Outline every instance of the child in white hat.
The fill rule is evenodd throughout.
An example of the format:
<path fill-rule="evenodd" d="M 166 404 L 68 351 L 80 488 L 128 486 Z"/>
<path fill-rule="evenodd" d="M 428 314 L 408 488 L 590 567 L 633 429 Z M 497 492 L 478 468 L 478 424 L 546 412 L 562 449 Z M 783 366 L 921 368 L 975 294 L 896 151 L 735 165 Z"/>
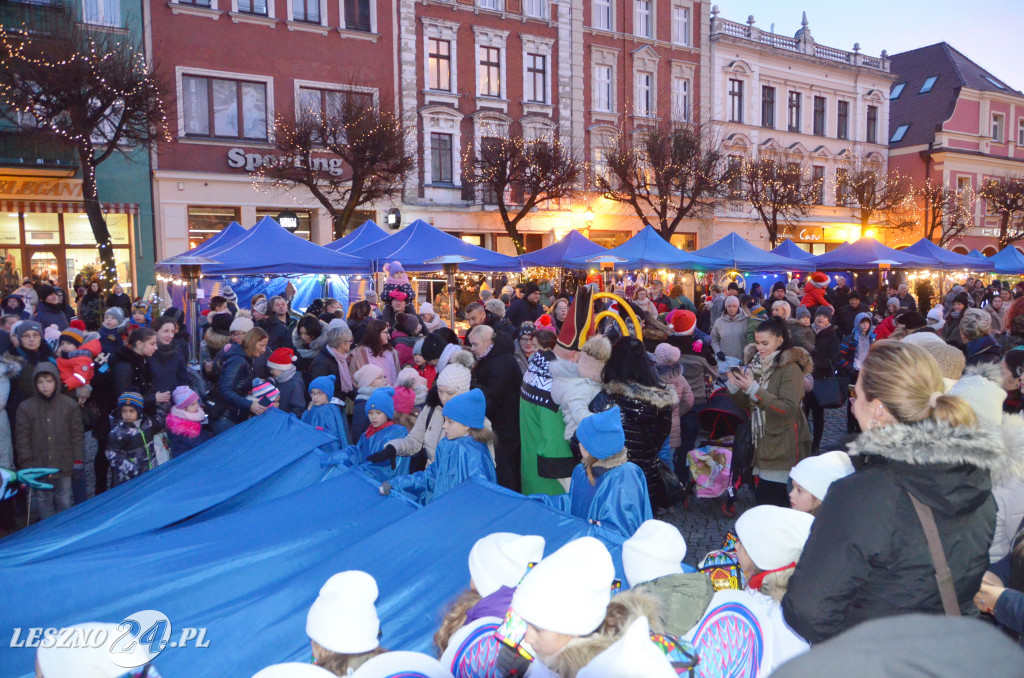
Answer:
<path fill-rule="evenodd" d="M 623 636 L 579 671 L 576 678 L 677 678 L 678 674 L 665 654 L 651 639 L 648 618 L 642 616 L 631 624 Z"/>
<path fill-rule="evenodd" d="M 792 488 L 789 494 L 790 502 L 793 509 L 815 515 L 832 483 L 853 473 L 854 469 L 849 455 L 843 451 L 832 451 L 815 456 L 807 457 L 794 466 L 790 473 Z"/>
<path fill-rule="evenodd" d="M 335 675 L 347 675 L 373 657 L 383 652 L 379 645 L 380 624 L 375 607 L 378 591 L 376 580 L 366 572 L 352 570 L 335 574 L 327 580 L 307 614 L 306 631 L 311 643 L 314 662 Z"/>
<path fill-rule="evenodd" d="M 60 647 L 60 643 L 54 644 L 42 643 L 36 653 L 36 675 L 42 678 L 115 678 L 127 674 L 129 670 L 114 663 L 111 657 L 111 651 L 115 642 L 123 635 L 123 631 L 119 631 L 119 625 L 111 623 L 88 622 L 69 627 L 75 629 L 74 637 L 88 640 L 79 647 Z M 145 667 L 147 676 L 160 678 L 160 674 L 151 663 L 138 668 L 139 672 Z M 139 645 L 133 655 L 146 652 L 145 645 Z"/>

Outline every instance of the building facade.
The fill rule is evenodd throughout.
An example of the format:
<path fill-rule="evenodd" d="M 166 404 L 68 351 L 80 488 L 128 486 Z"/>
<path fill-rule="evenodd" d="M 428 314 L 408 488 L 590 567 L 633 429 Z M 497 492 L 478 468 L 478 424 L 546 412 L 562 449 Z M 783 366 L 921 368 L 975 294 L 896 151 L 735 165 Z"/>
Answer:
<path fill-rule="evenodd" d="M 727 20 L 713 12 L 710 22 L 711 75 L 710 82 L 711 114 L 730 164 L 738 167 L 745 159 L 769 156 L 800 167 L 806 180 L 818 180 L 822 187 L 809 213 L 787 228 L 784 235 L 817 254 L 860 236 L 860 225 L 850 208 L 837 205 L 836 189 L 845 166 L 855 160 L 884 169 L 889 114 L 888 93 L 893 77 L 884 51 L 880 58 L 861 54 L 857 44 L 851 52 L 816 43 L 811 34 L 806 15 L 794 38 L 759 29 L 751 15 L 745 24 Z M 747 203 L 737 200 L 724 202 L 718 206 L 710 238 L 714 239 L 734 231 L 766 249 L 769 245 L 767 230 Z"/>
<path fill-rule="evenodd" d="M 1024 95 L 944 42 L 892 56 L 892 71 L 897 76 L 890 93 L 889 153 L 890 166 L 909 178 L 918 189 L 928 182 L 960 191 L 968 198 L 979 188 L 985 179 L 1024 174 Z M 988 213 L 983 200 L 969 200 L 968 205 L 975 226 L 950 244 L 951 250 L 964 253 L 977 248 L 987 255 L 997 252 L 999 217 Z M 921 233 L 894 234 L 897 244 L 913 242 Z"/>

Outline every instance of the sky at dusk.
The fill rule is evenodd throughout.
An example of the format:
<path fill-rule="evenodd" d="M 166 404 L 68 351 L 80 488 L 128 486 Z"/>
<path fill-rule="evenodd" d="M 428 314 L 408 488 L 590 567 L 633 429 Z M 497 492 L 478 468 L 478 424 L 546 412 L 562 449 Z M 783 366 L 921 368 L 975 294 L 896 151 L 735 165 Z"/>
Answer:
<path fill-rule="evenodd" d="M 976 0 L 966 3 L 960 0 L 798 0 L 712 0 L 720 9 L 720 18 L 744 23 L 751 13 L 760 29 L 769 30 L 774 22 L 776 33 L 792 36 L 800 27 L 801 12 L 806 10 L 812 35 L 817 43 L 848 50 L 859 41 L 863 53 L 877 57 L 883 49 L 893 54 L 944 41 L 1017 90 L 1024 90 L 1024 0 Z"/>

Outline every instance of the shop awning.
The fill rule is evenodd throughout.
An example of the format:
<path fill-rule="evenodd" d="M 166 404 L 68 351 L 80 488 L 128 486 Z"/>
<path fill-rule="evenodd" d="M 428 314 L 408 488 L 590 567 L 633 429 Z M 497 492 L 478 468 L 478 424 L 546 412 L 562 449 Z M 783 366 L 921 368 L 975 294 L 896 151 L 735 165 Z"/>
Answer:
<path fill-rule="evenodd" d="M 468 243 L 421 220 L 417 220 L 398 232 L 370 245 L 347 252 L 353 256 L 371 259 L 375 271 L 382 270 L 383 264 L 398 260 L 407 271 L 441 271 L 442 265 L 425 263 L 431 259 L 447 255 L 460 255 L 474 260 L 461 265 L 459 270 L 480 272 L 497 271 L 521 271 L 522 263 L 515 257 L 508 256 Z"/>
<path fill-rule="evenodd" d="M 1013 245 L 1009 245 L 1001 251 L 986 259 L 995 265 L 994 272 L 1001 274 L 1024 274 L 1024 256 Z"/>
<path fill-rule="evenodd" d="M 810 259 L 816 256 L 811 253 L 802 249 L 792 240 L 786 239 L 778 246 L 771 250 L 772 253 L 793 259 Z"/>
<path fill-rule="evenodd" d="M 570 268 L 574 266 L 566 263 L 572 258 L 595 256 L 607 252 L 607 249 L 591 241 L 576 230 L 572 230 L 560 240 L 545 248 L 519 256 L 520 261 L 526 266 L 553 267 L 563 267 Z"/>
<path fill-rule="evenodd" d="M 338 252 L 348 252 L 363 247 L 367 246 L 388 237 L 390 233 L 384 230 L 371 220 L 368 220 L 347 235 L 324 246 L 326 248 Z"/>
<path fill-rule="evenodd" d="M 931 263 L 928 259 L 888 247 L 874 239 L 869 237 L 863 237 L 858 240 L 821 255 L 815 256 L 812 261 L 818 270 L 856 270 L 875 269 L 887 266 L 895 268 L 929 268 Z"/>
<path fill-rule="evenodd" d="M 711 260 L 677 248 L 665 240 L 656 229 L 649 225 L 646 226 L 624 243 L 597 255 L 578 257 L 568 260 L 565 264 L 585 268 L 597 268 L 599 264 L 587 260 L 594 257 L 605 256 L 621 260 L 613 264 L 617 268 L 641 268 L 660 267 L 676 269 L 688 269 L 715 270 L 723 268 L 724 262 Z"/>
<path fill-rule="evenodd" d="M 806 259 L 802 260 L 783 256 L 760 249 L 733 232 L 728 234 L 716 242 L 703 248 L 696 250 L 693 254 L 724 263 L 721 268 L 739 271 L 756 272 L 780 272 L 813 270 L 813 264 Z"/>
<path fill-rule="evenodd" d="M 86 213 L 84 202 L 21 201 L 0 201 L 0 211 L 10 213 L 15 212 L 38 213 Z M 139 215 L 139 206 L 135 203 L 101 203 L 101 210 L 106 214 L 124 214 Z"/>
<path fill-rule="evenodd" d="M 959 270 L 987 271 L 995 269 L 995 264 L 987 259 L 979 259 L 945 250 L 926 238 L 922 239 L 901 251 L 929 259 L 932 263 L 931 267 L 940 270 Z"/>

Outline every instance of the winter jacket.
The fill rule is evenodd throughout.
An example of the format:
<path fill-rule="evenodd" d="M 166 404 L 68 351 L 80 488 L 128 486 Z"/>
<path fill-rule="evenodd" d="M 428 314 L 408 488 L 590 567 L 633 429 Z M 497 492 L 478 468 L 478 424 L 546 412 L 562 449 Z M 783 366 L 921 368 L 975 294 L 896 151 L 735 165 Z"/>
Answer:
<path fill-rule="evenodd" d="M 437 445 L 444 437 L 442 408 L 439 404 L 433 406 L 428 404 L 417 417 L 415 424 L 405 437 L 394 439 L 389 442 L 399 456 L 412 457 L 421 450 L 425 450 L 428 465 L 434 463 Z M 491 431 L 491 422 L 485 418 L 484 428 Z M 493 460 L 494 452 L 492 448 L 490 454 Z M 428 403 L 431 401 L 428 395 Z"/>
<path fill-rule="evenodd" d="M 727 356 L 742 360 L 743 351 L 747 344 L 746 338 L 748 314 L 741 309 L 736 315 L 731 317 L 724 313 L 713 324 L 711 332 L 712 347 L 716 355 L 723 353 Z"/>
<path fill-rule="evenodd" d="M 112 394 L 115 401 L 122 394 L 129 391 L 137 392 L 143 396 L 146 412 L 150 414 L 154 413 L 156 408 L 155 393 L 151 365 L 149 359 L 140 355 L 130 348 L 122 347 L 112 368 Z"/>
<path fill-rule="evenodd" d="M 321 321 L 321 335 L 307 345 L 302 342 L 298 334 L 298 325 L 292 332 L 292 340 L 297 358 L 296 363 L 296 368 L 304 377 L 308 377 L 310 368 L 313 362 L 316 357 L 326 345 L 327 339 L 326 334 L 327 324 Z"/>
<path fill-rule="evenodd" d="M 70 477 L 76 461 L 82 461 L 84 457 L 83 436 L 84 432 L 80 409 L 76 401 L 60 393 L 59 372 L 54 364 L 45 361 L 38 364 L 30 375 L 35 383 L 35 377 L 44 372 L 51 374 L 57 382 L 57 392 L 47 400 L 38 394 L 22 402 L 18 407 L 15 425 L 15 457 L 18 468 L 46 467 L 58 469 L 61 477 Z"/>
<path fill-rule="evenodd" d="M 1002 360 L 1002 350 L 997 339 L 991 335 L 985 335 L 967 343 L 964 348 L 964 352 L 966 356 L 966 366 L 975 366 L 983 364 L 999 364 Z"/>
<path fill-rule="evenodd" d="M 840 336 L 845 337 L 849 335 L 853 332 L 855 319 L 857 315 L 865 310 L 861 303 L 855 310 L 850 304 L 838 306 L 834 315 L 833 322 Z"/>
<path fill-rule="evenodd" d="M 949 344 L 959 346 L 961 343 L 960 322 L 962 317 L 962 312 L 955 314 L 952 312 L 946 317 L 944 326 L 939 335 Z"/>
<path fill-rule="evenodd" d="M 565 425 L 564 439 L 570 441 L 581 420 L 593 413 L 589 410 L 590 403 L 601 389 L 601 382 L 580 376 L 577 363 L 565 360 L 558 360 L 551 363 L 550 367 L 552 376 L 551 397 L 557 404 Z"/>
<path fill-rule="evenodd" d="M 523 375 L 513 355 L 514 349 L 513 342 L 503 335 L 494 334 L 494 342 L 488 354 L 476 361 L 473 369 L 473 387 L 481 390 L 485 396 L 486 406 L 486 417 L 493 423 L 498 439 L 497 446 L 499 450 L 505 447 L 519 447 L 519 392 L 522 385 Z"/>
<path fill-rule="evenodd" d="M 506 317 L 513 328 L 517 328 L 524 322 L 535 322 L 543 313 L 542 307 L 538 304 L 531 304 L 524 298 L 518 298 L 513 300 L 509 306 Z"/>
<path fill-rule="evenodd" d="M 267 332 L 269 338 L 267 348 L 271 352 L 283 347 L 293 349 L 291 330 L 276 317 L 270 316 L 259 321 L 256 325 L 262 328 Z"/>
<path fill-rule="evenodd" d="M 714 589 L 710 577 L 703 573 L 689 573 L 668 575 L 635 585 L 630 589 L 653 595 L 662 603 L 663 612 L 662 616 L 666 632 L 672 635 L 681 637 L 691 630 L 703 616 L 714 595 Z"/>
<path fill-rule="evenodd" d="M 155 392 L 172 392 L 178 386 L 188 386 L 192 383 L 189 375 L 187 363 L 181 354 L 176 344 L 172 341 L 168 346 L 159 346 L 156 352 L 148 360 L 152 376 L 153 388 Z"/>
<path fill-rule="evenodd" d="M 202 423 L 180 418 L 171 412 L 166 419 L 166 431 L 169 447 L 170 457 L 175 458 L 193 449 L 213 437 L 212 433 L 202 427 Z"/>
<path fill-rule="evenodd" d="M 679 404 L 672 409 L 672 425 L 668 443 L 672 449 L 678 448 L 681 443 L 680 418 L 692 409 L 694 401 L 694 395 L 683 374 L 681 364 L 677 362 L 672 364 L 655 366 L 660 380 L 669 387 L 675 390 L 679 398 Z"/>
<path fill-rule="evenodd" d="M 21 362 L 3 356 L 0 360 L 0 467 L 11 469 L 15 468 L 14 457 L 14 444 L 10 419 L 6 410 L 7 403 L 12 391 L 12 379 L 16 378 L 22 368 Z"/>
<path fill-rule="evenodd" d="M 679 361 L 686 379 L 694 398 L 693 407 L 705 405 L 710 389 L 710 385 L 718 378 L 717 365 L 713 350 L 709 342 L 702 341 L 694 337 L 673 333 L 667 338 L 666 342 L 680 349 L 681 356 Z"/>
<path fill-rule="evenodd" d="M 852 376 L 853 372 L 856 371 L 854 366 L 858 344 L 858 340 L 855 334 L 859 328 L 844 339 L 840 345 L 837 366 L 837 372 L 845 376 Z M 869 330 L 868 337 L 869 344 L 873 344 L 877 339 L 873 330 Z"/>
<path fill-rule="evenodd" d="M 664 501 L 664 489 L 659 474 L 660 461 L 658 453 L 671 432 L 671 409 L 678 405 L 679 400 L 675 390 L 662 386 L 645 386 L 635 383 L 612 382 L 603 384 L 602 389 L 589 406 L 592 412 L 604 411 L 618 404 L 620 409 L 629 460 L 641 468 L 647 480 L 649 496 L 653 506 L 661 506 Z"/>
<path fill-rule="evenodd" d="M 396 477 L 390 481 L 391 486 L 401 490 L 421 504 L 425 505 L 439 498 L 467 480 L 474 479 L 496 483 L 495 466 L 487 446 L 468 435 L 454 440 L 443 438 L 437 445 L 435 459 L 425 470 L 403 476 Z"/>
<path fill-rule="evenodd" d="M 815 346 L 811 353 L 814 378 L 819 379 L 834 376 L 839 360 L 840 342 L 835 329 L 831 325 L 815 334 Z"/>
<path fill-rule="evenodd" d="M 354 383 L 354 374 L 362 367 L 371 362 L 370 358 L 372 355 L 370 348 L 366 346 L 356 346 L 348 355 L 348 361 L 350 372 L 353 376 L 352 382 Z M 387 378 L 389 386 L 396 386 L 393 382 L 401 368 L 397 351 L 389 347 L 384 350 L 381 356 L 375 358 L 378 365 L 384 367 L 379 363 L 391 360 L 391 371 L 384 369 L 385 377 Z"/>
<path fill-rule="evenodd" d="M 144 415 L 135 423 L 127 423 L 121 420 L 119 411 L 115 410 L 110 416 L 111 427 L 106 448 L 106 455 L 115 474 L 116 480 L 115 484 L 120 484 L 156 467 L 157 463 L 154 444 L 154 437 L 163 427 L 163 417 L 159 412 L 152 416 Z"/>
<path fill-rule="evenodd" d="M 61 381 L 65 389 L 70 391 L 91 383 L 95 370 L 94 359 L 101 351 L 99 340 L 92 340 L 84 344 L 79 348 L 69 352 L 63 357 L 57 358 L 56 363 L 61 376 Z"/>
<path fill-rule="evenodd" d="M 914 424 L 895 424 L 868 430 L 849 446 L 851 455 L 863 457 L 862 467 L 852 475 L 833 483 L 818 512 L 782 605 L 788 625 L 811 643 L 822 642 L 866 620 L 915 612 L 942 614 L 940 594 L 924 531 L 907 492 L 932 509 L 963 615 L 978 616 L 972 599 L 989 564 L 988 551 L 995 525 L 997 507 L 991 492 L 992 477 L 999 479 L 1021 470 L 1022 430 L 1020 426 L 1005 431 L 970 427 L 954 427 L 928 420 Z"/>
<path fill-rule="evenodd" d="M 307 406 L 306 395 L 306 387 L 302 375 L 296 371 L 292 375 L 289 379 L 283 381 L 279 379 L 274 379 L 274 382 L 280 393 L 280 398 L 278 402 L 278 407 L 283 411 L 301 418 Z"/>
<path fill-rule="evenodd" d="M 119 296 L 113 293 L 107 295 L 105 302 L 105 307 L 109 309 L 117 307 L 123 309 L 125 318 L 129 318 L 131 314 L 131 306 L 132 304 L 130 296 L 122 292 Z"/>
<path fill-rule="evenodd" d="M 825 291 L 821 288 L 809 284 L 805 286 L 805 292 L 799 305 L 813 309 L 820 306 L 830 307 Z"/>
<path fill-rule="evenodd" d="M 778 364 L 764 385 L 741 392 L 731 393 L 732 399 L 743 408 L 759 407 L 765 414 L 764 434 L 757 442 L 753 464 L 754 468 L 767 471 L 788 471 L 800 460 L 810 455 L 812 442 L 808 426 L 801 405 L 804 395 L 804 376 L 811 374 L 812 364 L 810 355 L 802 348 L 794 347 L 783 352 L 776 358 Z M 748 351 L 748 356 L 753 357 L 754 351 Z"/>
<path fill-rule="evenodd" d="M 802 348 L 809 353 L 814 350 L 815 342 L 815 335 L 813 329 L 809 326 L 805 326 L 795 319 L 791 318 L 786 320 L 786 326 L 790 333 L 794 346 Z"/>
<path fill-rule="evenodd" d="M 67 329 L 70 325 L 68 318 L 60 306 L 47 304 L 42 301 L 37 307 L 32 319 L 40 323 L 44 330 L 51 325 L 56 325 L 58 330 L 62 331 Z M 93 327 L 87 324 L 87 328 L 92 329 L 99 326 L 98 321 Z M 97 304 L 101 304 L 100 303 L 97 296 Z"/>
<path fill-rule="evenodd" d="M 850 295 L 853 291 L 850 287 L 845 284 L 841 286 L 837 284 L 836 286 L 830 288 L 826 291 L 826 295 L 831 298 L 833 307 L 837 311 L 848 304 Z"/>
<path fill-rule="evenodd" d="M 354 393 L 346 393 L 342 390 L 341 379 L 339 375 L 339 366 L 338 362 L 331 353 L 326 344 L 313 359 L 308 371 L 309 382 L 319 377 L 332 375 L 336 377 L 335 382 L 335 392 L 330 396 L 343 400 L 347 397 L 354 396 Z"/>
<path fill-rule="evenodd" d="M 990 561 L 995 562 L 1006 556 L 1010 549 L 1018 532 L 1018 528 L 1024 521 L 1024 478 L 1012 478 L 993 483 L 992 493 L 997 503 L 997 519 L 994 537 L 989 552 Z M 1004 415 L 1004 422 L 1008 417 Z"/>
<path fill-rule="evenodd" d="M 223 349 L 225 355 L 224 365 L 220 375 L 218 387 L 218 397 L 226 408 L 222 416 L 226 417 L 232 421 L 238 423 L 248 418 L 252 402 L 247 398 L 252 389 L 253 371 L 252 360 L 240 345 L 231 344 Z"/>

